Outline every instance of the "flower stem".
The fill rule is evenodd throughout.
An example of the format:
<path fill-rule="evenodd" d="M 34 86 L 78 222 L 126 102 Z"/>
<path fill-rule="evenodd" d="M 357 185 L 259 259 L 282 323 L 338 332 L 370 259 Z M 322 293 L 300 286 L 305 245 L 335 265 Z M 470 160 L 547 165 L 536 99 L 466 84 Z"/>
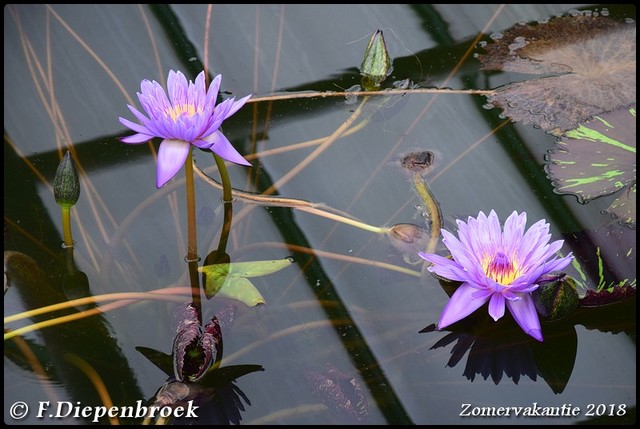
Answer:
<path fill-rule="evenodd" d="M 62 216 L 62 223 L 63 229 L 64 247 L 74 247 L 74 242 L 72 237 L 71 224 L 71 216 L 70 212 L 71 208 L 70 206 L 61 206 Z"/>
<path fill-rule="evenodd" d="M 332 213 L 322 209 L 325 205 L 321 203 L 316 203 L 300 199 L 251 193 L 229 187 L 230 192 L 233 198 L 238 198 L 250 202 L 266 206 L 279 207 L 286 207 L 296 209 L 334 220 L 368 231 L 380 234 L 387 234 L 390 228 L 370 225 L 360 221 Z M 207 174 L 201 168 L 196 165 L 195 167 L 196 171 L 206 182 L 219 189 L 224 189 L 223 185 Z"/>
<path fill-rule="evenodd" d="M 231 184 L 228 172 L 226 165 L 221 157 L 214 153 L 213 155 L 221 177 L 222 186 L 223 194 L 223 203 L 229 203 L 233 201 Z"/>
<path fill-rule="evenodd" d="M 424 203 L 427 211 L 430 223 L 430 239 L 427 248 L 425 249 L 427 253 L 434 253 L 440 236 L 442 224 L 442 215 L 440 205 L 420 173 L 415 173 L 413 179 L 415 189 L 418 195 Z"/>
<path fill-rule="evenodd" d="M 214 153 L 213 155 L 221 177 L 222 184 L 224 211 L 224 221 L 217 250 L 219 254 L 224 254 L 226 251 L 226 247 L 231 226 L 232 212 L 232 205 L 233 197 L 231 184 L 227 168 L 225 162 L 221 157 Z"/>
<path fill-rule="evenodd" d="M 190 148 L 187 159 L 185 163 L 186 185 L 187 213 L 187 252 L 186 261 L 197 261 L 199 258 L 197 251 L 197 237 L 196 222 L 195 199 L 194 172 L 192 158 L 192 148 Z"/>

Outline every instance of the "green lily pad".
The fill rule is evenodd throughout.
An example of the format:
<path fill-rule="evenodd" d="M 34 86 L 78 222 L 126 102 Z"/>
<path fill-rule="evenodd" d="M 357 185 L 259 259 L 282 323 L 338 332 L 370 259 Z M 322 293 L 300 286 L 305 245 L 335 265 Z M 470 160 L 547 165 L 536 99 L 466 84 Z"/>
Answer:
<path fill-rule="evenodd" d="M 555 191 L 560 194 L 575 194 L 581 203 L 585 203 L 596 198 L 621 191 L 608 210 L 623 223 L 632 226 L 636 223 L 636 201 L 635 192 L 636 170 L 636 112 L 635 104 L 630 108 L 620 109 L 597 116 L 581 124 L 575 129 L 566 133 L 556 144 L 556 148 L 550 151 L 546 158 L 548 162 L 545 167 L 548 176 L 552 181 Z"/>
<path fill-rule="evenodd" d="M 212 296 L 218 294 L 240 301 L 249 306 L 255 306 L 259 304 L 264 304 L 265 300 L 257 289 L 248 278 L 263 276 L 274 273 L 283 269 L 292 264 L 292 259 L 285 258 L 281 260 L 270 260 L 229 263 L 214 264 L 201 267 L 197 270 L 206 274 L 205 292 L 207 296 Z"/>

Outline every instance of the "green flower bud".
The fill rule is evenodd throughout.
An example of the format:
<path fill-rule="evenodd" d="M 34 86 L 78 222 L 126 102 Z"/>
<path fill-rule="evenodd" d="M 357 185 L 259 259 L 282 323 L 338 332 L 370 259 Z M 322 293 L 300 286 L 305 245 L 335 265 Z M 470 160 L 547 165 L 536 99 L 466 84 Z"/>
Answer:
<path fill-rule="evenodd" d="M 531 294 L 538 312 L 542 318 L 548 321 L 557 320 L 570 314 L 579 306 L 579 297 L 576 286 L 576 281 L 570 276 L 561 274 L 554 278 L 548 274 L 550 282 L 543 279 L 539 287 L 534 291 Z"/>
<path fill-rule="evenodd" d="M 80 185 L 79 176 L 69 151 L 67 151 L 59 165 L 54 180 L 54 196 L 57 204 L 63 207 L 71 207 L 75 205 L 78 200 L 80 192 Z"/>
<path fill-rule="evenodd" d="M 360 70 L 362 77 L 362 85 L 365 90 L 377 90 L 382 82 L 391 74 L 392 69 L 391 60 L 388 53 L 384 39 L 383 34 L 381 30 L 377 30 L 371 37 L 364 56 Z"/>

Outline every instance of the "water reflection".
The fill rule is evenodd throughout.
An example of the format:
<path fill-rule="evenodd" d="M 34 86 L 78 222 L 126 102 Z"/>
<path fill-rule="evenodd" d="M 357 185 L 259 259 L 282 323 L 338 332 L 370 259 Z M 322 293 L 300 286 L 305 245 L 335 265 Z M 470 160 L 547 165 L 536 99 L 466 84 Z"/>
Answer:
<path fill-rule="evenodd" d="M 230 305 L 222 309 L 206 324 L 202 326 L 200 313 L 192 301 L 175 308 L 176 335 L 173 340 L 173 349 L 171 355 L 143 346 L 135 348 L 166 374 L 168 378 L 160 387 L 149 403 L 148 412 L 144 419 L 146 423 L 160 417 L 160 422 L 166 423 L 166 417 L 172 418 L 167 422 L 175 424 L 240 424 L 242 411 L 246 411 L 243 402 L 251 406 L 250 400 L 239 387 L 234 384 L 237 379 L 249 373 L 263 370 L 261 365 L 241 365 L 221 367 L 223 348 L 222 328 L 230 329 L 233 323 L 235 307 Z M 169 416 L 165 413 L 157 415 L 154 407 L 180 410 L 179 415 Z"/>
<path fill-rule="evenodd" d="M 632 335 L 635 330 L 635 324 L 632 320 L 635 313 L 635 294 L 610 304 L 597 307 L 581 307 L 571 315 L 556 321 L 543 323 L 545 338 L 543 342 L 534 341 L 520 330 L 509 314 L 495 322 L 483 311 L 476 312 L 470 317 L 451 326 L 448 333 L 434 344 L 430 350 L 452 346 L 447 366 L 452 368 L 459 364 L 468 352 L 467 359 L 462 375 L 472 383 L 479 374 L 486 381 L 489 377 L 497 386 L 505 377 L 517 385 L 524 375 L 535 382 L 540 376 L 555 394 L 563 393 L 572 374 L 577 354 L 578 342 L 575 325 L 581 325 L 604 332 L 626 332 Z M 420 331 L 420 333 L 436 333 L 436 324 L 431 324 Z M 584 304 L 593 305 L 590 300 Z"/>

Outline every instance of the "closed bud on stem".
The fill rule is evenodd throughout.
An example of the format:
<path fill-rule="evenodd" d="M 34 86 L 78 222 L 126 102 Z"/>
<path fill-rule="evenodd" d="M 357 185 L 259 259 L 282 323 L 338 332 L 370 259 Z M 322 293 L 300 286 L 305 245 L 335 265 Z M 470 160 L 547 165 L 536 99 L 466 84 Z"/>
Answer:
<path fill-rule="evenodd" d="M 362 85 L 365 90 L 377 90 L 382 82 L 391 74 L 392 70 L 391 60 L 388 53 L 384 39 L 383 34 L 381 30 L 377 30 L 371 37 L 364 56 L 360 71 L 362 76 Z"/>
<path fill-rule="evenodd" d="M 576 281 L 570 276 L 563 273 L 553 272 L 541 277 L 538 281 L 539 287 L 531 293 L 536 309 L 543 319 L 549 321 L 560 319 L 572 313 L 579 306 L 579 297 L 577 292 Z"/>
<path fill-rule="evenodd" d="M 54 181 L 54 196 L 58 205 L 68 208 L 74 206 L 78 200 L 80 192 L 80 185 L 79 176 L 72 157 L 69 151 L 67 151 L 60 163 L 57 169 Z"/>

